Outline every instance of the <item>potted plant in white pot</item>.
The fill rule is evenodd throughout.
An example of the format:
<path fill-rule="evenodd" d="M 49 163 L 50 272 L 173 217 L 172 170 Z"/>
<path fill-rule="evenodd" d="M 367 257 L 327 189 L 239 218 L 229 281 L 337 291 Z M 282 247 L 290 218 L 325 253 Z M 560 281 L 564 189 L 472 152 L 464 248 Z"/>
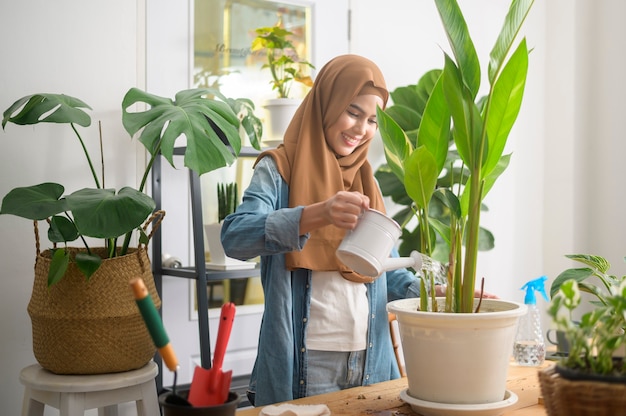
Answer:
<path fill-rule="evenodd" d="M 291 87 L 293 82 L 298 82 L 310 87 L 313 81 L 306 70 L 315 68 L 310 62 L 300 59 L 290 38 L 294 34 L 278 25 L 270 27 L 262 27 L 255 29 L 256 36 L 253 40 L 251 48 L 252 52 L 265 51 L 266 60 L 261 69 L 269 69 L 272 78 L 270 82 L 272 88 L 276 93 L 276 98 L 266 100 L 263 106 L 267 111 L 266 128 L 268 143 L 274 143 L 283 139 L 283 135 L 301 100 L 290 96 Z"/>
<path fill-rule="evenodd" d="M 219 182 L 217 186 L 218 216 L 218 221 L 215 223 L 205 224 L 205 232 L 209 246 L 210 262 L 205 266 L 210 269 L 226 270 L 231 269 L 242 269 L 255 268 L 255 262 L 243 261 L 229 257 L 225 253 L 220 239 L 222 224 L 227 215 L 234 212 L 238 204 L 239 199 L 238 192 L 238 187 L 236 182 L 224 183 Z"/>
<path fill-rule="evenodd" d="M 260 121 L 254 117 L 250 100 L 231 100 L 212 90 L 189 90 L 178 92 L 175 101 L 131 88 L 122 101 L 122 123 L 131 136 L 142 130 L 139 140 L 151 154 L 139 188 L 125 187 L 118 191 L 103 188 L 104 178 L 98 176 L 88 149 L 93 146 L 83 141 L 77 126 L 88 127 L 92 119 L 84 110 L 90 107 L 79 99 L 61 94 L 33 94 L 19 99 L 3 113 L 2 128 L 9 123 L 26 125 L 48 122 L 69 124 L 83 150 L 95 187 L 81 189 L 67 194 L 63 185 L 46 182 L 32 186 L 12 189 L 3 199 L 0 214 L 11 214 L 34 221 L 36 242 L 35 280 L 28 308 L 33 327 L 33 347 L 36 359 L 45 368 L 57 373 L 70 374 L 90 374 L 123 371 L 142 366 L 153 357 L 155 350 L 129 289 L 129 279 L 142 276 L 156 304 L 161 305 L 155 289 L 146 247 L 151 235 L 146 230 L 152 221 L 154 231 L 165 212 L 153 212 L 156 203 L 143 191 L 154 160 L 160 153 L 173 165 L 174 144 L 179 136 L 186 136 L 185 165 L 201 174 L 232 163 L 241 149 L 240 131 L 248 135 L 258 148 Z M 48 222 L 47 239 L 54 245 L 48 250 L 40 251 L 39 220 Z M 146 103 L 147 111 L 128 112 L 136 103 Z M 129 247 L 134 232 L 138 235 L 136 248 Z M 79 240 L 84 247 L 74 247 L 69 244 Z M 216 95 L 222 100 L 206 97 Z"/>
<path fill-rule="evenodd" d="M 378 119 L 388 165 L 404 185 L 413 202 L 420 228 L 421 247 L 425 254 L 430 255 L 436 234 L 447 243 L 449 251 L 446 298 L 436 298 L 433 290 L 428 294 L 426 283 L 433 277 L 426 274 L 420 299 L 408 299 L 391 302 L 387 309 L 397 316 L 403 344 L 409 387 L 403 398 L 427 412 L 430 404 L 457 406 L 505 406 L 515 399 L 506 389 L 506 378 L 517 322 L 526 309 L 521 303 L 490 299 L 474 299 L 481 207 L 484 198 L 498 177 L 507 167 L 510 156 L 503 153 L 508 136 L 520 109 L 527 74 L 528 50 L 524 38 L 515 45 L 515 39 L 532 5 L 533 0 L 513 0 L 491 53 L 488 68 L 489 89 L 485 96 L 478 98 L 481 76 L 480 64 L 462 12 L 455 0 L 434 0 L 454 56 L 446 54 L 444 67 L 433 86 L 425 106 L 417 134 L 417 145 L 413 146 L 407 135 L 391 117 L 379 109 Z M 450 149 L 450 137 L 461 160 L 464 177 L 459 178 L 454 189 L 436 189 L 437 180 L 445 170 L 454 172 L 459 166 L 446 166 Z M 430 201 L 437 197 L 450 212 L 448 223 L 429 216 Z"/>
<path fill-rule="evenodd" d="M 556 279 L 552 287 L 555 289 L 548 312 L 558 330 L 563 331 L 568 342 L 569 352 L 567 356 L 559 359 L 556 365 L 543 369 L 538 373 L 548 415 L 554 416 L 567 415 L 609 415 L 622 414 L 626 406 L 626 362 L 624 355 L 626 320 L 626 275 L 620 278 L 609 274 L 610 264 L 604 257 L 592 255 L 568 255 L 568 257 L 587 265 L 583 268 L 574 268 L 566 270 Z M 591 293 L 594 298 L 589 304 L 583 303 L 581 292 Z M 575 322 L 573 314 L 583 308 L 582 316 Z M 597 285 L 588 278 L 596 277 L 601 284 Z"/>

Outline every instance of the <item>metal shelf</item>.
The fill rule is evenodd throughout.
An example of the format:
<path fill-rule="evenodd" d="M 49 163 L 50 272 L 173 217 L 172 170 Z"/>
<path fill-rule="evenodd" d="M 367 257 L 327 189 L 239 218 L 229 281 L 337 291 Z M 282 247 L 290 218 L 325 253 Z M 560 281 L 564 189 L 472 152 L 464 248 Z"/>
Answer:
<path fill-rule="evenodd" d="M 202 199 L 199 175 L 189 169 L 189 176 L 191 203 L 192 231 L 194 246 L 194 259 L 195 267 L 173 268 L 163 268 L 160 260 L 162 256 L 162 233 L 159 227 L 152 238 L 152 263 L 155 286 L 164 304 L 168 301 L 163 299 L 162 286 L 162 276 L 171 276 L 196 280 L 196 300 L 198 307 L 198 325 L 200 345 L 200 356 L 201 366 L 207 369 L 211 368 L 211 353 L 209 329 L 207 283 L 222 280 L 258 276 L 259 266 L 253 269 L 235 270 L 207 270 L 205 262 L 204 231 L 202 215 Z M 152 169 L 152 196 L 155 201 L 157 210 L 163 207 L 161 183 L 162 183 L 162 157 L 156 157 Z M 157 377 L 157 387 L 158 391 L 164 390 L 162 381 L 163 367 L 161 359 L 157 353 L 155 360 L 159 367 L 159 373 Z M 252 147 L 243 147 L 238 157 L 256 157 L 260 152 Z M 185 147 L 178 147 L 174 149 L 174 155 L 180 156 L 184 155 Z"/>

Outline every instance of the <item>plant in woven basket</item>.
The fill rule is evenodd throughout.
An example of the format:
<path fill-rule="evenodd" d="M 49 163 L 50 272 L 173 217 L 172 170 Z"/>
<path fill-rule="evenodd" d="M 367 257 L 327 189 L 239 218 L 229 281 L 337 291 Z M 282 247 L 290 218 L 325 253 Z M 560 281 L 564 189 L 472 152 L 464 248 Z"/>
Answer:
<path fill-rule="evenodd" d="M 47 236 L 54 246 L 48 277 L 49 286 L 62 279 L 71 262 L 88 278 L 99 268 L 103 259 L 126 255 L 133 232 L 138 232 L 140 245 L 147 243 L 148 238 L 141 226 L 154 210 L 156 202 L 143 191 L 155 158 L 161 154 L 174 166 L 173 156 L 176 140 L 184 134 L 187 142 L 184 158 L 184 165 L 200 174 L 231 164 L 241 149 L 241 136 L 245 134 L 255 148 L 260 149 L 259 140 L 262 132 L 261 121 L 253 115 L 254 105 L 248 99 L 231 99 L 212 89 L 193 89 L 178 92 L 173 100 L 131 88 L 122 99 L 122 121 L 125 129 L 132 136 L 141 130 L 138 140 L 143 144 L 151 156 L 138 189 L 127 186 L 118 191 L 104 188 L 104 177 L 99 177 L 88 148 L 77 127 L 89 127 L 92 119 L 85 111 L 89 106 L 79 99 L 61 94 L 32 94 L 19 99 L 3 113 L 2 128 L 8 123 L 26 125 L 48 122 L 69 124 L 83 150 L 95 187 L 81 189 L 68 194 L 62 184 L 48 182 L 13 189 L 3 198 L 0 214 L 11 214 L 36 221 L 47 220 L 49 224 Z M 88 245 L 85 237 L 104 239 L 105 254 L 99 254 Z M 81 239 L 86 249 L 74 254 L 68 247 L 68 243 Z M 133 112 L 129 111 L 135 104 L 146 105 L 148 110 Z"/>
<path fill-rule="evenodd" d="M 558 330 L 563 331 L 569 343 L 569 355 L 559 360 L 559 366 L 589 374 L 608 376 L 626 376 L 626 362 L 623 358 L 623 349 L 626 342 L 624 331 L 626 327 L 626 276 L 619 278 L 608 274 L 610 264 L 604 257 L 591 255 L 573 255 L 569 257 L 590 267 L 579 269 L 568 269 L 557 278 L 558 289 L 553 295 L 548 312 Z M 598 299 L 590 302 L 594 309 L 583 314 L 578 323 L 573 322 L 573 313 L 583 304 L 581 295 L 583 291 L 591 293 Z M 586 280 L 592 276 L 597 276 L 604 286 L 603 290 Z"/>
<path fill-rule="evenodd" d="M 217 187 L 218 207 L 218 222 L 222 222 L 226 217 L 228 215 L 234 212 L 238 202 L 238 190 L 236 181 L 231 183 L 218 183 Z"/>

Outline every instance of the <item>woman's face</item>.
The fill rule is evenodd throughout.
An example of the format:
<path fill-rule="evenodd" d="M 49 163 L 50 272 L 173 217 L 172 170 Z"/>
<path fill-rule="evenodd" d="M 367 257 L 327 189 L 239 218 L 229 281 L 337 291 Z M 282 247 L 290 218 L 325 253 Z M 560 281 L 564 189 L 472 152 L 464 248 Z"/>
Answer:
<path fill-rule="evenodd" d="M 383 107 L 383 100 L 378 95 L 371 94 L 357 96 L 343 112 L 339 117 L 335 123 L 327 127 L 324 132 L 327 144 L 334 152 L 338 156 L 348 156 L 358 147 L 366 143 L 373 138 L 378 126 L 376 116 L 376 110 L 377 106 Z"/>

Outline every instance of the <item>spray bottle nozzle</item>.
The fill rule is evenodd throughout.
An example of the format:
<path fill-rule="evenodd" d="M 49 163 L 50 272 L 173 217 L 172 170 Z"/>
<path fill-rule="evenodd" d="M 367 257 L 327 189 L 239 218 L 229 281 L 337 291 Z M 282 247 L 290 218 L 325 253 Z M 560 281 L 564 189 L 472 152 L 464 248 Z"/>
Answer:
<path fill-rule="evenodd" d="M 549 301 L 548 295 L 545 290 L 545 281 L 547 280 L 547 276 L 542 276 L 538 278 L 530 281 L 525 284 L 520 290 L 526 290 L 526 293 L 524 303 L 527 304 L 536 304 L 535 291 L 539 291 L 545 300 Z"/>

